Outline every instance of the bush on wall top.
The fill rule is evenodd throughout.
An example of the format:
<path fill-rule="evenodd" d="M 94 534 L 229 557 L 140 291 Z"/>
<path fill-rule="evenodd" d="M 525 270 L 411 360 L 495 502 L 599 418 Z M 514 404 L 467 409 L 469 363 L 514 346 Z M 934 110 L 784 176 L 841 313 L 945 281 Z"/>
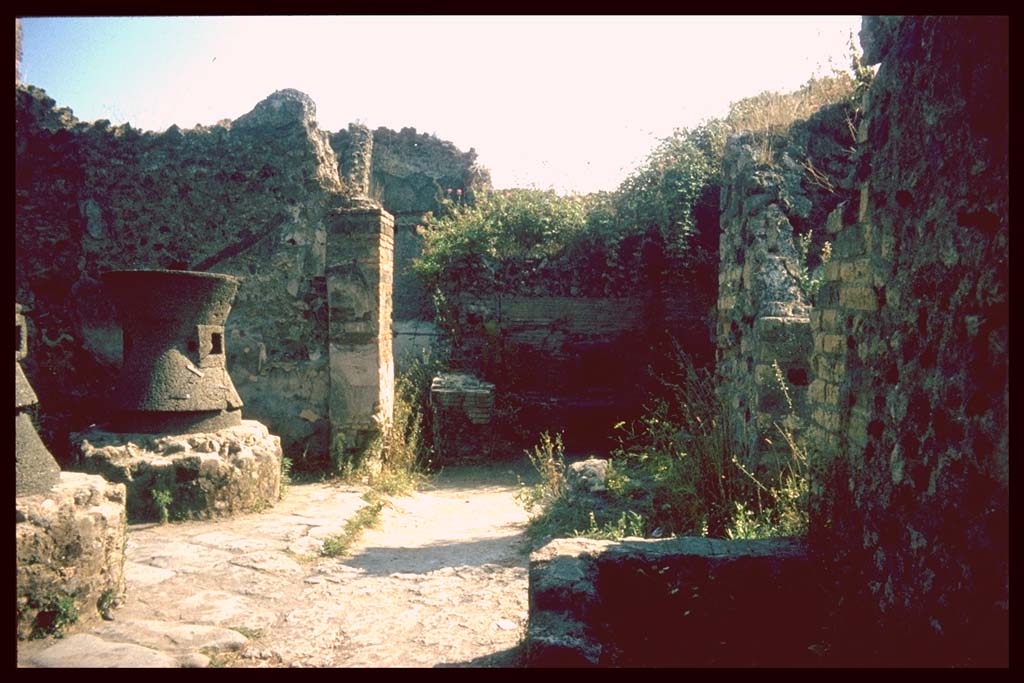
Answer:
<path fill-rule="evenodd" d="M 467 289 L 483 294 L 497 291 L 529 295 L 616 296 L 638 294 L 650 279 L 664 273 L 685 273 L 717 264 L 717 200 L 724 146 L 729 136 L 743 130 L 751 131 L 764 152 L 762 162 L 771 164 L 773 145 L 795 121 L 802 120 L 825 104 L 855 97 L 859 80 L 838 71 L 832 76 L 813 78 L 797 91 L 783 94 L 767 92 L 732 103 L 726 118 L 710 120 L 692 129 L 679 129 L 661 142 L 615 192 L 562 196 L 551 190 L 518 189 L 481 191 L 471 200 L 459 197 L 444 202 L 441 214 L 427 220 L 424 253 L 413 268 L 439 296 Z M 650 273 L 653 262 L 662 273 Z M 659 255 L 652 262 L 652 248 Z"/>

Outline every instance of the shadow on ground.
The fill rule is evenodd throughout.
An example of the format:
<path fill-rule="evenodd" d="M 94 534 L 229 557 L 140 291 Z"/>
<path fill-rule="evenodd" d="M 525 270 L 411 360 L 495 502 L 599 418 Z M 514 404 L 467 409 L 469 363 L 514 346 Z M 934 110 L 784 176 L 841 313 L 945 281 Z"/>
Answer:
<path fill-rule="evenodd" d="M 424 574 L 447 567 L 454 568 L 472 566 L 495 565 L 505 567 L 521 567 L 528 552 L 525 537 L 516 545 L 514 557 L 510 557 L 509 547 L 510 536 L 436 544 L 415 548 L 369 547 L 357 555 L 345 560 L 345 565 L 376 575 L 386 576 L 395 573 L 407 573 Z"/>
<path fill-rule="evenodd" d="M 521 643 L 513 647 L 462 662 L 454 662 L 439 664 L 434 668 L 520 668 L 525 666 L 525 646 Z"/>

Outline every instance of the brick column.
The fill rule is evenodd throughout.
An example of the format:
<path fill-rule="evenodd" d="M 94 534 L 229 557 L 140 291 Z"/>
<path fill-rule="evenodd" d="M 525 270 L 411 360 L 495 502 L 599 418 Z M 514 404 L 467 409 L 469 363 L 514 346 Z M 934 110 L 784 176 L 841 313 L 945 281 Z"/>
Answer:
<path fill-rule="evenodd" d="M 331 424 L 331 453 L 335 467 L 345 468 L 356 465 L 365 457 L 367 449 L 393 417 L 394 369 L 392 351 L 392 309 L 394 218 L 380 207 L 334 209 L 328 217 L 328 229 L 326 271 L 329 318 L 328 326 L 330 383 L 328 400 Z"/>

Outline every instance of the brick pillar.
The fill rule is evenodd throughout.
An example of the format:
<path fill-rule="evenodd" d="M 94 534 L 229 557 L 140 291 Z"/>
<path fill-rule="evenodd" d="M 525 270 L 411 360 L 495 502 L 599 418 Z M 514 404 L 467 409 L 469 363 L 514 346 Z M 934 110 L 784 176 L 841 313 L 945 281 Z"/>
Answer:
<path fill-rule="evenodd" d="M 392 310 L 394 219 L 389 213 L 378 207 L 348 209 L 336 209 L 328 216 L 328 230 L 326 272 L 329 313 L 328 329 L 330 381 L 328 402 L 332 429 L 331 450 L 335 467 L 343 468 L 356 465 L 365 457 L 367 449 L 391 421 L 393 412 L 394 370 L 392 351 Z"/>

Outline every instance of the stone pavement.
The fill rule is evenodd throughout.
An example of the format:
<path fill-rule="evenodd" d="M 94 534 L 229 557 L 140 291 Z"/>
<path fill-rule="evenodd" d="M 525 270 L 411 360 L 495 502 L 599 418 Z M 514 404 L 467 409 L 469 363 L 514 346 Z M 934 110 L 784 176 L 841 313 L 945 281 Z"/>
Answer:
<path fill-rule="evenodd" d="M 527 558 L 521 536 L 527 515 L 514 503 L 515 473 L 482 468 L 469 479 L 441 476 L 430 489 L 390 500 L 377 527 L 366 531 L 345 559 L 319 556 L 323 538 L 340 533 L 348 519 L 364 505 L 362 487 L 323 483 L 292 485 L 273 509 L 222 520 L 129 526 L 126 571 L 128 594 L 125 604 L 111 612 L 112 620 L 76 624 L 63 639 L 18 642 L 18 667 L 205 667 L 515 665 L 527 618 Z"/>

